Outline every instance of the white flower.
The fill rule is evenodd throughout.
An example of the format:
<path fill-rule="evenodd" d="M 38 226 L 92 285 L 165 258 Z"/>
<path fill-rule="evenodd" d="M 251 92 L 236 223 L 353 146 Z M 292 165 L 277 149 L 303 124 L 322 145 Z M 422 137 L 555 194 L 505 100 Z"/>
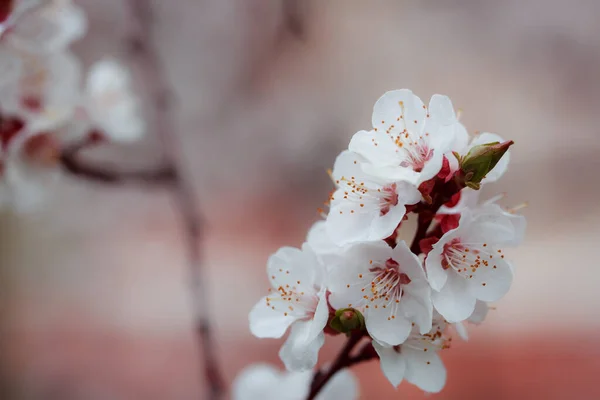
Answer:
<path fill-rule="evenodd" d="M 324 342 L 324 335 L 323 330 L 327 323 L 329 313 L 324 282 L 326 278 L 325 269 L 309 246 L 304 245 L 301 250 L 289 247 L 283 247 L 270 257 L 267 266 L 267 271 L 272 288 L 269 294 L 259 301 L 252 310 L 249 317 L 251 333 L 260 338 L 281 338 L 291 324 L 291 331 L 289 337 L 280 350 L 280 357 L 289 370 L 305 370 L 313 368 L 317 361 L 318 353 Z"/>
<path fill-rule="evenodd" d="M 47 186 L 55 181 L 59 176 L 58 171 L 55 167 L 57 163 L 58 145 L 55 139 L 49 134 L 29 134 L 22 127 L 15 135 L 11 135 L 11 125 L 16 123 L 5 118 L 1 121 L 0 137 L 2 145 L 0 148 L 0 208 L 8 207 L 18 212 L 29 212 L 38 208 L 47 197 Z"/>
<path fill-rule="evenodd" d="M 22 56 L 22 69 L 17 84 L 4 87 L 0 93 L 3 113 L 17 115 L 23 117 L 26 121 L 29 131 L 33 132 L 42 131 L 52 131 L 67 123 L 73 116 L 80 97 L 81 65 L 75 56 L 68 52 L 63 52 L 43 57 L 29 56 Z"/>
<path fill-rule="evenodd" d="M 454 327 L 461 338 L 466 341 L 468 340 L 468 332 L 465 326 L 464 322 L 467 322 L 476 325 L 483 323 L 489 311 L 489 307 L 487 303 L 479 300 L 476 301 L 475 309 L 471 315 L 466 321 L 454 323 Z"/>
<path fill-rule="evenodd" d="M 363 313 L 367 330 L 372 338 L 383 345 L 399 345 L 410 335 L 413 323 L 418 324 L 421 332 L 426 333 L 431 329 L 432 315 L 431 291 L 420 262 L 402 240 L 393 249 L 382 241 L 368 243 L 360 243 L 352 246 L 338 258 L 337 265 L 331 269 L 329 289 L 332 294 L 328 297 L 333 308 L 355 308 Z"/>
<path fill-rule="evenodd" d="M 310 247 L 315 253 L 322 263 L 327 268 L 331 263 L 332 259 L 335 260 L 335 257 L 343 251 L 344 247 L 335 244 L 328 235 L 326 225 L 326 221 L 322 220 L 319 220 L 312 225 L 308 232 L 306 240 L 306 245 Z"/>
<path fill-rule="evenodd" d="M 393 386 L 397 387 L 404 379 L 427 392 L 437 393 L 444 387 L 446 380 L 446 370 L 437 352 L 448 347 L 450 339 L 443 334 L 447 323 L 441 318 L 435 320 L 430 332 L 423 335 L 414 330 L 405 342 L 401 345 L 390 347 L 383 346 L 373 340 L 373 345 L 380 358 L 380 365 L 384 374 Z"/>
<path fill-rule="evenodd" d="M 81 38 L 87 30 L 87 19 L 82 9 L 70 0 L 47 0 L 44 5 L 40 6 L 31 1 L 21 3 L 29 3 L 14 11 L 17 22 L 7 35 L 8 43 L 17 49 L 31 53 L 46 54 L 57 53 L 67 48 L 72 42 Z M 38 7 L 32 11 L 25 10 L 32 7 Z"/>
<path fill-rule="evenodd" d="M 6 90 L 7 87 L 13 90 L 17 84 L 23 65 L 21 58 L 7 48 L 0 46 L 0 90 Z"/>
<path fill-rule="evenodd" d="M 313 371 L 295 372 L 280 372 L 268 364 L 255 364 L 248 367 L 240 373 L 233 383 L 232 400 L 304 400 L 308 394 L 313 375 Z M 316 397 L 317 400 L 353 400 L 358 398 L 358 384 L 355 377 L 349 370 L 345 369 L 335 374 Z"/>
<path fill-rule="evenodd" d="M 449 98 L 441 95 L 433 95 L 427 108 L 419 98 L 407 89 L 386 92 L 375 104 L 372 118 L 373 132 L 362 131 L 354 134 L 348 149 L 364 156 L 371 163 L 364 166 L 365 171 L 389 180 L 407 180 L 417 185 L 434 177 L 442 168 L 444 155 L 452 151 L 457 144 L 457 132 L 465 132 L 464 127 L 459 123 Z"/>
<path fill-rule="evenodd" d="M 98 62 L 91 67 L 87 80 L 85 109 L 90 120 L 90 124 L 95 126 L 111 139 L 116 141 L 129 142 L 139 139 L 144 133 L 144 124 L 140 116 L 140 106 L 138 98 L 131 91 L 130 77 L 127 69 L 114 60 L 107 59 Z"/>
<path fill-rule="evenodd" d="M 332 196 L 330 204 L 330 211 L 327 217 L 327 233 L 334 243 L 341 245 L 357 242 L 378 240 L 386 238 L 394 232 L 405 215 L 406 209 L 405 204 L 416 204 L 421 198 L 420 192 L 410 183 L 403 181 L 387 181 L 367 175 L 361 168 L 366 162 L 365 158 L 350 151 L 344 151 L 337 158 L 334 166 L 333 177 L 338 188 Z"/>
<path fill-rule="evenodd" d="M 457 322 L 465 320 L 473 313 L 477 300 L 489 302 L 499 300 L 509 290 L 513 277 L 512 267 L 505 258 L 501 247 L 515 245 L 522 239 L 525 226 L 524 217 L 503 212 L 498 205 L 491 204 L 474 214 L 467 209 L 462 212 L 458 227 L 445 233 L 429 253 L 426 260 L 426 269 L 430 284 L 433 289 L 432 298 L 435 308 L 448 322 Z"/>

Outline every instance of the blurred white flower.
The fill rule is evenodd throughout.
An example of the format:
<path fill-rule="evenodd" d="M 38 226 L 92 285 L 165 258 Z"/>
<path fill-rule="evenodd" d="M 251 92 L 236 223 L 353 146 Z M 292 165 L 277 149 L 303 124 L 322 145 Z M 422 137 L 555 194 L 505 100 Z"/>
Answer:
<path fill-rule="evenodd" d="M 468 318 L 473 313 L 477 300 L 488 302 L 499 300 L 509 290 L 513 277 L 513 270 L 503 253 L 501 246 L 515 246 L 524 236 L 525 223 L 523 217 L 503 212 L 499 206 L 491 204 L 475 214 L 467 209 L 462 212 L 458 227 L 445 233 L 428 254 L 426 260 L 426 269 L 430 284 L 433 289 L 432 298 L 436 310 L 449 322 L 459 322 Z"/>
<path fill-rule="evenodd" d="M 56 181 L 59 175 L 56 167 L 58 158 L 58 143 L 52 135 L 46 133 L 30 134 L 21 129 L 18 133 L 5 141 L 8 145 L 0 147 L 0 208 L 9 208 L 18 212 L 29 212 L 38 208 L 47 197 L 47 186 Z M 9 125 L 16 125 L 14 121 L 3 119 L 0 125 L 4 128 L 0 132 L 0 138 L 7 138 L 6 133 L 13 129 Z"/>
<path fill-rule="evenodd" d="M 457 136 L 466 130 L 458 121 L 449 97 L 435 94 L 431 99 L 427 108 L 419 98 L 407 89 L 388 91 L 375 104 L 372 117 L 373 131 L 362 131 L 354 134 L 348 149 L 365 157 L 370 162 L 363 165 L 363 169 L 370 174 L 375 175 L 387 180 L 405 180 L 417 185 L 434 177 L 441 171 L 444 156 L 461 143 L 457 141 Z"/>
<path fill-rule="evenodd" d="M 329 312 L 326 296 L 325 286 L 326 272 L 324 267 L 319 261 L 316 255 L 309 246 L 304 245 L 302 250 L 289 247 L 281 248 L 268 259 L 267 271 L 272 288 L 271 293 L 260 300 L 254 307 L 250 313 L 249 319 L 251 332 L 259 338 L 281 338 L 291 325 L 290 335 L 280 350 L 280 357 L 289 370 L 303 370 L 312 369 L 317 361 L 319 351 L 325 341 L 323 331 L 327 323 Z"/>
<path fill-rule="evenodd" d="M 309 388 L 313 375 L 313 371 L 295 372 L 280 372 L 272 366 L 265 364 L 255 364 L 248 367 L 239 374 L 233 383 L 232 400 L 304 400 L 309 393 Z M 317 396 L 316 400 L 353 400 L 358 398 L 358 384 L 353 374 L 348 370 L 342 370 L 333 376 Z"/>
<path fill-rule="evenodd" d="M 442 318 L 438 318 L 434 321 L 431 331 L 423 335 L 415 329 L 403 344 L 391 347 L 384 346 L 373 340 L 373 346 L 379 355 L 381 369 L 386 377 L 395 388 L 405 379 L 426 392 L 438 393 L 445 386 L 446 378 L 446 370 L 437 352 L 447 347 L 450 339 L 443 334 L 447 324 Z"/>
<path fill-rule="evenodd" d="M 8 44 L 23 52 L 38 54 L 55 54 L 64 50 L 74 41 L 80 39 L 85 33 L 87 29 L 87 19 L 82 9 L 70 0 L 48 0 L 44 1 L 21 1 L 14 13 L 18 20 L 10 30 L 7 35 Z M 33 11 L 26 11 L 30 7 L 34 7 Z"/>
<path fill-rule="evenodd" d="M 402 240 L 393 249 L 383 241 L 354 244 L 340 256 L 336 266 L 331 268 L 329 289 L 331 293 L 329 299 L 331 306 L 336 309 L 347 308 L 355 308 L 363 313 L 367 330 L 373 339 L 383 345 L 389 346 L 401 344 L 406 340 L 412 330 L 413 322 L 418 324 L 421 332 L 426 333 L 431 329 L 432 315 L 431 290 L 426 280 L 425 273 L 417 256 L 413 254 Z"/>
<path fill-rule="evenodd" d="M 348 151 L 344 151 L 337 157 L 332 174 L 338 188 L 330 198 L 330 211 L 327 217 L 327 233 L 334 243 L 341 245 L 364 241 L 372 241 L 384 239 L 394 232 L 405 215 L 406 209 L 405 205 L 417 203 L 421 198 L 421 194 L 412 183 L 401 181 L 390 181 L 368 175 L 362 169 L 367 162 L 365 158 L 358 154 Z"/>
<path fill-rule="evenodd" d="M 91 67 L 87 78 L 84 107 L 92 126 L 97 128 L 111 140 L 123 142 L 129 142 L 137 140 L 143 135 L 145 127 L 140 115 L 140 104 L 138 98 L 131 92 L 130 75 L 126 68 L 114 60 L 106 59 L 98 62 Z"/>
<path fill-rule="evenodd" d="M 62 52 L 42 57 L 37 56 L 21 55 L 21 61 L 22 69 L 16 84 L 6 86 L 0 90 L 0 102 L 4 114 L 20 116 L 24 118 L 30 132 L 43 131 L 52 131 L 61 127 L 71 119 L 80 100 L 81 66 L 78 59 L 71 52 Z"/>

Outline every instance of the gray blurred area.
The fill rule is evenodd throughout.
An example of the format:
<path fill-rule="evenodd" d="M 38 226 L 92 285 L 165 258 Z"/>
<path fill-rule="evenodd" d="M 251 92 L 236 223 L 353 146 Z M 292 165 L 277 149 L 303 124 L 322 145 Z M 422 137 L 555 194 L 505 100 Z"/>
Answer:
<path fill-rule="evenodd" d="M 409 88 L 425 99 L 435 93 L 449 94 L 469 131 L 490 131 L 515 141 L 511 167 L 502 181 L 486 189 L 487 196 L 506 191 L 505 206 L 527 202 L 528 232 L 525 245 L 511 253 L 518 269 L 513 290 L 468 343 L 459 347 L 449 377 L 449 389 L 438 398 L 485 398 L 471 393 L 457 369 L 473 369 L 478 359 L 486 358 L 490 376 L 502 376 L 505 392 L 488 383 L 475 388 L 491 399 L 517 398 L 514 393 L 528 393 L 558 399 L 575 392 L 583 398 L 600 398 L 592 375 L 600 372 L 598 344 L 583 345 L 600 331 L 598 281 L 597 242 L 600 237 L 600 126 L 600 2 L 592 0 L 416 1 L 309 0 L 298 7 L 291 30 L 284 0 L 155 0 L 157 44 L 176 93 L 177 114 L 184 157 L 181 161 L 194 184 L 208 222 L 205 248 L 213 312 L 228 381 L 245 365 L 261 360 L 277 362 L 278 342 L 252 339 L 247 327 L 247 313 L 267 287 L 263 266 L 269 254 L 284 245 L 299 246 L 332 186 L 326 172 L 355 131 L 369 128 L 372 106 L 379 96 L 390 89 Z M 0 214 L 0 290 L 2 326 L 1 359 L 8 399 L 193 399 L 199 394 L 182 239 L 167 191 L 157 188 L 102 186 L 65 176 L 56 189 L 48 209 L 29 215 Z M 73 47 L 87 66 L 107 53 L 130 63 L 134 73 L 141 67 L 133 63 L 124 39 L 130 28 L 125 1 L 81 1 L 91 20 L 89 35 Z M 89 153 L 89 159 L 113 162 L 128 168 L 159 164 L 162 155 L 152 128 L 142 144 L 118 148 L 108 147 Z M 540 374 L 537 381 L 520 377 L 505 367 L 510 353 L 532 352 L 532 359 L 584 371 L 575 380 Z M 523 344 L 556 341 L 564 344 L 560 362 L 536 347 Z M 359 368 L 359 376 L 378 375 L 366 388 L 385 386 L 375 366 Z M 402 386 L 397 395 L 386 387 L 383 398 L 423 398 Z M 335 340 L 322 355 L 329 358 L 338 344 Z M 135 81 L 142 96 L 145 92 L 144 82 Z"/>

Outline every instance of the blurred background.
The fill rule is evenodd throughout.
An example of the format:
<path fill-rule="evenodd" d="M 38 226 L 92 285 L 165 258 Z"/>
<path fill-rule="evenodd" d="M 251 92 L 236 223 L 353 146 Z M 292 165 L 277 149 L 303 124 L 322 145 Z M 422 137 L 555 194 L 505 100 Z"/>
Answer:
<path fill-rule="evenodd" d="M 506 191 L 505 206 L 527 202 L 528 231 L 525 245 L 511 253 L 518 270 L 513 289 L 496 307 L 483 326 L 473 328 L 469 343 L 453 342 L 453 348 L 441 354 L 448 368 L 448 387 L 433 398 L 452 399 L 600 399 L 600 349 L 596 335 L 600 334 L 600 270 L 596 251 L 600 234 L 598 109 L 600 105 L 600 1 L 512 0 L 497 1 L 453 0 L 435 2 L 334 0 L 218 0 L 155 2 L 157 43 L 177 95 L 177 117 L 185 154 L 182 162 L 194 183 L 208 221 L 205 254 L 218 346 L 228 382 L 246 365 L 260 360 L 278 364 L 279 340 L 255 340 L 248 330 L 247 313 L 268 287 L 264 272 L 267 256 L 283 245 L 299 246 L 331 187 L 326 171 L 354 132 L 369 127 L 373 103 L 388 89 L 409 88 L 424 99 L 435 93 L 449 94 L 469 131 L 490 131 L 515 140 L 511 167 L 502 181 L 487 188 L 487 196 Z M 102 186 L 65 176 L 47 209 L 30 215 L 0 214 L 0 359 L 4 399 L 66 400 L 195 399 L 200 393 L 182 236 L 169 192 L 159 189 Z M 129 29 L 124 0 L 81 1 L 90 19 L 90 32 L 73 49 L 88 65 L 108 54 L 127 62 L 131 58 L 123 40 Z M 426 396 L 406 383 L 394 391 L 374 363 L 357 367 L 363 399 L 418 399 Z M 134 146 L 102 149 L 88 155 L 124 165 L 152 165 L 161 159 L 160 147 L 152 131 L 144 142 Z M 330 361 L 342 342 L 330 338 L 319 359 Z"/>

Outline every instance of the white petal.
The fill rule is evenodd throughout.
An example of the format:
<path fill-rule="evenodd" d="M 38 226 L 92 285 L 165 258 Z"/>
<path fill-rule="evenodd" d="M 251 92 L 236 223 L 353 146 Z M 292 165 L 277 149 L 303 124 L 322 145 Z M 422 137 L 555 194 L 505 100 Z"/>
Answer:
<path fill-rule="evenodd" d="M 468 339 L 468 332 L 466 327 L 464 323 L 462 322 L 458 322 L 454 324 L 454 326 L 459 336 L 465 341 L 469 340 Z"/>
<path fill-rule="evenodd" d="M 374 263 L 384 261 L 391 257 L 392 249 L 383 241 L 358 243 L 350 247 L 336 258 L 336 263 L 332 267 L 330 271 L 330 279 L 328 288 L 331 292 L 329 299 L 329 303 L 336 309 L 349 307 L 362 302 L 362 288 L 369 283 L 368 277 L 371 259 Z M 358 277 L 362 274 L 362 278 Z"/>
<path fill-rule="evenodd" d="M 367 241 L 372 241 L 381 240 L 386 238 L 393 234 L 402 220 L 406 212 L 406 207 L 399 202 L 396 206 L 391 206 L 388 212 L 384 215 L 376 216 L 372 221 L 369 227 L 365 230 L 368 235 L 363 237 L 362 240 Z"/>
<path fill-rule="evenodd" d="M 468 289 L 467 280 L 459 276 L 455 272 L 448 273 L 448 279 L 446 285 L 438 292 L 432 292 L 432 298 L 433 304 L 437 311 L 449 322 L 459 322 L 465 320 L 472 314 L 475 307 L 476 299 Z"/>
<path fill-rule="evenodd" d="M 380 360 L 380 366 L 383 373 L 388 380 L 394 387 L 398 387 L 404 378 L 406 369 L 406 363 L 404 358 L 392 347 L 385 347 L 374 341 L 372 343 L 374 348 L 379 356 Z"/>
<path fill-rule="evenodd" d="M 483 322 L 488 314 L 489 308 L 488 304 L 486 302 L 478 300 L 476 303 L 475 309 L 471 316 L 469 317 L 468 321 L 475 324 L 479 324 Z"/>
<path fill-rule="evenodd" d="M 297 321 L 292 326 L 290 334 L 286 341 L 280 349 L 279 355 L 284 364 L 289 371 L 303 371 L 312 369 L 315 366 L 318 359 L 318 352 L 323 345 L 325 340 L 323 331 L 311 340 L 307 340 L 311 337 L 312 321 Z"/>
<path fill-rule="evenodd" d="M 513 273 L 509 264 L 503 259 L 497 256 L 489 261 L 487 266 L 483 265 L 479 266 L 476 271 L 472 274 L 472 278 L 468 280 L 469 290 L 474 297 L 485 302 L 491 302 L 496 301 L 503 297 L 509 290 L 513 279 Z"/>
<path fill-rule="evenodd" d="M 344 369 L 333 376 L 329 383 L 327 383 L 315 400 L 336 400 L 340 399 L 347 400 L 356 400 L 359 396 L 359 386 L 356 378 L 348 369 Z"/>
<path fill-rule="evenodd" d="M 327 218 L 327 233 L 336 244 L 341 246 L 350 243 L 369 240 L 369 232 L 371 225 L 376 218 L 379 218 L 379 210 L 371 207 L 367 207 L 361 208 L 356 204 L 345 202 L 340 204 L 336 205 L 331 208 Z"/>
<path fill-rule="evenodd" d="M 273 310 L 271 307 L 267 306 L 267 298 L 272 298 L 276 296 L 265 296 L 254 306 L 249 315 L 250 329 L 253 335 L 259 338 L 281 338 L 290 325 L 297 320 L 297 317 L 288 314 L 287 317 L 281 310 Z"/>
<path fill-rule="evenodd" d="M 342 251 L 341 247 L 336 245 L 331 239 L 327 233 L 326 221 L 320 220 L 315 222 L 308 232 L 306 241 L 308 245 L 312 248 L 315 253 L 319 256 L 326 254 L 335 253 Z"/>
<path fill-rule="evenodd" d="M 402 167 L 397 165 L 393 166 L 380 166 L 369 163 L 362 164 L 362 170 L 368 175 L 389 183 L 393 182 L 404 181 L 408 182 L 414 185 L 418 185 L 421 174 L 408 167 Z M 402 161 L 401 159 L 398 164 Z"/>
<path fill-rule="evenodd" d="M 464 188 L 460 193 L 460 198 L 458 202 L 455 206 L 450 208 L 443 206 L 439 209 L 438 214 L 460 214 L 464 209 L 469 208 L 475 208 L 479 200 L 480 191 L 468 188 Z"/>
<path fill-rule="evenodd" d="M 418 189 L 415 185 L 408 181 L 400 181 L 395 183 L 396 185 L 396 192 L 398 195 L 398 204 L 412 205 L 417 203 L 421 200 L 422 196 Z"/>
<path fill-rule="evenodd" d="M 232 386 L 232 400 L 263 400 L 270 399 L 274 389 L 281 379 L 280 373 L 272 366 L 265 364 L 254 364 L 244 369 L 236 378 Z"/>
<path fill-rule="evenodd" d="M 399 161 L 397 150 L 399 150 L 389 135 L 384 132 L 368 131 L 360 131 L 353 135 L 349 145 L 349 150 L 362 156 L 369 162 L 375 165 L 381 166 L 390 165 L 397 165 Z"/>
<path fill-rule="evenodd" d="M 6 86 L 14 86 L 18 80 L 20 75 L 23 64 L 22 60 L 15 54 L 4 47 L 0 47 L 0 88 L 4 88 Z"/>
<path fill-rule="evenodd" d="M 62 4 L 50 4 L 32 12 L 24 13 L 8 36 L 8 38 L 12 45 L 22 50 L 33 53 L 43 53 L 47 54 L 59 52 L 64 49 L 72 42 L 82 37 L 87 29 L 87 20 L 84 12 L 80 7 L 70 2 Z"/>
<path fill-rule="evenodd" d="M 399 305 L 399 309 L 404 317 L 408 320 L 413 321 L 419 326 L 419 330 L 422 335 L 430 331 L 432 327 L 432 322 L 433 306 L 431 298 L 431 289 L 427 284 L 419 288 L 414 288 L 415 284 L 411 283 L 405 287 L 407 292 L 403 295 Z"/>
<path fill-rule="evenodd" d="M 374 107 L 372 118 L 373 127 L 377 128 L 378 132 L 390 132 L 391 135 L 396 135 L 406 129 L 410 132 L 419 134 L 423 130 L 426 114 L 426 110 L 422 101 L 408 89 L 402 89 L 386 92 L 383 96 L 379 98 Z"/>
<path fill-rule="evenodd" d="M 434 94 L 431 98 L 429 104 L 429 110 L 430 118 L 435 119 L 439 123 L 443 125 L 448 125 L 453 124 L 457 121 L 455 112 L 453 106 L 452 102 L 448 96 L 438 94 Z"/>
<path fill-rule="evenodd" d="M 427 392 L 436 393 L 440 391 L 445 386 L 446 380 L 446 370 L 438 354 L 431 348 L 425 351 L 402 346 L 402 354 L 406 359 L 407 366 L 405 376 L 406 380 Z"/>
<path fill-rule="evenodd" d="M 428 279 L 431 286 L 434 290 L 439 292 L 444 286 L 446 284 L 448 272 L 442 268 L 442 255 L 445 241 L 440 244 L 436 243 L 428 254 L 425 260 L 426 270 Z"/>
<path fill-rule="evenodd" d="M 375 308 L 371 306 L 365 313 L 365 321 L 367 330 L 373 339 L 384 345 L 391 346 L 397 345 L 403 343 L 408 337 L 412 328 L 411 322 L 404 318 L 397 309 L 395 313 L 390 307 L 384 309 L 381 307 Z"/>
<path fill-rule="evenodd" d="M 445 152 L 445 148 L 434 148 L 432 157 L 425 163 L 423 168 L 420 174 L 417 184 L 422 183 L 433 178 L 441 171 L 443 163 L 443 157 Z"/>
<path fill-rule="evenodd" d="M 320 284 L 319 280 L 321 267 L 317 258 L 313 251 L 308 247 L 303 248 L 302 250 L 291 247 L 282 247 L 277 252 L 270 256 L 267 265 L 267 273 L 273 288 L 277 289 L 281 286 L 291 288 L 295 287 L 299 289 L 301 288 L 308 293 L 315 292 L 314 284 Z"/>
<path fill-rule="evenodd" d="M 411 252 L 405 241 L 399 241 L 396 246 L 392 251 L 392 257 L 399 265 L 400 270 L 408 275 L 411 280 L 421 280 L 425 281 L 426 277 L 420 261 L 416 255 Z"/>
<path fill-rule="evenodd" d="M 311 322 L 311 329 L 308 335 L 308 340 L 312 340 L 318 336 L 323 331 L 327 324 L 329 317 L 329 307 L 327 299 L 327 291 L 324 289 L 322 289 L 319 295 L 319 302 L 315 311 L 313 318 Z"/>

